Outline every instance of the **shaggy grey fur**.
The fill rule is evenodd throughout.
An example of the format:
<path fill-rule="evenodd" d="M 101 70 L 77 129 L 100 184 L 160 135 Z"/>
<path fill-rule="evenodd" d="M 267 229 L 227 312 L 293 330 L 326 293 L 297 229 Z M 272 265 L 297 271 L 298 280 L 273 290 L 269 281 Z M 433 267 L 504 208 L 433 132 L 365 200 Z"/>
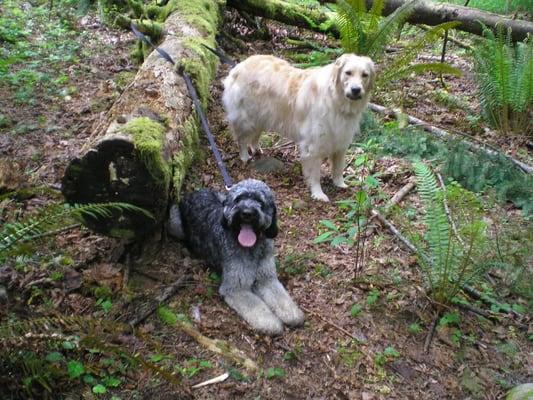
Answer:
<path fill-rule="evenodd" d="M 304 316 L 277 278 L 274 254 L 274 238 L 278 233 L 274 194 L 267 185 L 257 180 L 249 179 L 240 182 L 232 187 L 227 194 L 219 193 L 204 189 L 184 196 L 178 207 L 173 205 L 170 215 L 169 233 L 183 241 L 189 250 L 197 257 L 203 259 L 213 268 L 222 273 L 222 282 L 219 291 L 228 305 L 232 308 L 256 330 L 269 335 L 277 335 L 283 332 L 283 325 L 296 326 L 303 324 Z M 238 238 L 243 225 L 250 226 L 254 231 L 256 239 L 252 247 L 241 246 Z"/>

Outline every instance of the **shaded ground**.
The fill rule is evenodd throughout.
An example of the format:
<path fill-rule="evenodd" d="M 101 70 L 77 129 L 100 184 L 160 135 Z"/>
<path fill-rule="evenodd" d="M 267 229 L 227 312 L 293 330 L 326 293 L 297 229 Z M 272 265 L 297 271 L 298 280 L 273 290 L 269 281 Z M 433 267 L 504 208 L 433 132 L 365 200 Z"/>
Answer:
<path fill-rule="evenodd" d="M 26 316 L 47 315 L 57 310 L 68 315 L 106 316 L 94 288 L 105 285 L 112 290 L 112 306 L 106 318 L 130 321 L 144 305 L 187 271 L 190 282 L 168 303 L 171 309 L 188 317 L 204 335 L 229 341 L 259 363 L 265 372 L 259 376 L 245 377 L 244 373 L 153 316 L 140 326 L 141 333 L 161 344 L 127 343 L 148 355 L 163 355 L 154 359 L 160 365 L 180 371 L 185 388 L 229 370 L 232 376 L 222 383 L 193 391 L 194 399 L 416 399 L 501 398 L 508 387 L 530 380 L 533 374 L 532 348 L 523 326 L 506 317 L 498 324 L 470 313 L 460 312 L 460 322 L 439 327 L 428 355 L 423 352 L 425 335 L 434 318 L 433 307 L 424 294 L 423 283 L 414 257 L 380 227 L 367 241 L 363 271 L 355 271 L 357 262 L 353 249 L 312 243 L 320 232 L 319 220 L 337 220 L 342 213 L 334 201 L 348 198 L 354 189 L 338 190 L 326 179 L 324 189 L 332 202 L 327 204 L 311 201 L 301 175 L 295 148 L 276 138 L 264 139 L 265 155 L 284 161 L 281 170 L 263 175 L 240 163 L 235 146 L 227 130 L 220 105 L 221 79 L 227 72 L 223 66 L 213 87 L 209 119 L 234 180 L 252 177 L 264 180 L 276 192 L 281 232 L 276 240 L 281 281 L 306 313 L 306 325 L 274 339 L 255 334 L 217 295 L 217 279 L 172 241 L 165 243 L 155 260 L 140 271 L 131 271 L 128 289 L 122 290 L 123 271 L 117 261 L 119 243 L 77 229 L 58 235 L 42 254 L 61 254 L 47 259 L 35 258 L 7 265 L 13 275 L 0 277 L 9 290 L 9 303 L 0 306 L 1 321 L 24 308 Z M 0 138 L 0 154 L 19 162 L 30 185 L 57 188 L 67 162 L 86 139 L 91 129 L 125 85 L 121 76 L 132 69 L 127 57 L 132 35 L 105 29 L 93 18 L 85 18 L 79 27 L 92 39 L 82 44 L 87 55 L 67 70 L 71 84 L 78 89 L 71 95 L 46 100 L 36 94 L 34 106 L 14 105 L 9 97 L 0 99 L 0 106 L 17 125 L 37 123 L 36 127 L 18 136 L 4 129 Z M 452 113 L 424 93 L 436 91 L 440 83 L 432 76 L 409 80 L 405 108 L 422 119 L 454 127 L 468 113 L 479 113 L 469 75 L 447 81 L 473 110 L 460 109 Z M 175 389 L 144 371 L 128 370 L 117 393 L 123 398 L 176 398 Z M 380 206 L 411 178 L 410 166 L 402 159 L 384 158 L 375 160 L 374 171 L 382 172 Z M 223 191 L 222 179 L 207 148 L 204 157 L 194 165 L 185 189 L 207 186 Z M 4 200 L 0 205 L 1 221 L 51 201 L 56 195 L 39 195 L 23 200 Z M 276 26 L 271 41 L 250 41 L 247 53 L 276 53 L 284 28 Z M 401 206 L 410 220 L 417 221 L 420 204 L 416 194 L 409 194 Z M 226 16 L 230 32 L 240 23 L 234 15 Z M 72 389 L 91 397 L 90 387 L 85 386 Z M 469 67 L 461 57 L 453 56 L 454 64 Z M 55 280 L 50 278 L 53 271 L 61 271 L 63 279 Z M 526 235 L 525 228 L 516 225 L 517 233 Z M 509 219 L 520 213 L 510 209 Z M 504 213 L 496 207 L 494 213 Z"/>

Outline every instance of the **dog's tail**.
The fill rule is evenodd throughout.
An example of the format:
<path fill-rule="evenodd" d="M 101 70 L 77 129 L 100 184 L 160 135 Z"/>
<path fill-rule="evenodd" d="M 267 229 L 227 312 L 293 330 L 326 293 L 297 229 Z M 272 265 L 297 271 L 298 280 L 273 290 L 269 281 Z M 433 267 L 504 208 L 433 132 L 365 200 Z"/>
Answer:
<path fill-rule="evenodd" d="M 227 56 L 225 54 L 222 50 L 218 49 L 214 49 L 202 43 L 202 46 L 206 48 L 217 56 L 220 60 L 220 61 L 233 67 L 238 63 Z"/>

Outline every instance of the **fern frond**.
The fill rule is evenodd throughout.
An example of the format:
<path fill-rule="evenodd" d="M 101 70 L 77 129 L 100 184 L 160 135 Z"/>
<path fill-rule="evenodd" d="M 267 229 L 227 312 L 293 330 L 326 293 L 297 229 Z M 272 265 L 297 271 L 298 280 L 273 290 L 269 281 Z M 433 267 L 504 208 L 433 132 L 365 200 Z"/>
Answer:
<path fill-rule="evenodd" d="M 7 250 L 14 246 L 17 242 L 30 239 L 33 236 L 41 234 L 45 232 L 58 222 L 70 218 L 76 219 L 82 222 L 84 218 L 88 217 L 93 218 L 112 216 L 114 212 L 122 212 L 127 211 L 140 213 L 150 218 L 154 218 L 151 213 L 141 208 L 128 203 L 116 202 L 110 202 L 108 203 L 96 203 L 80 205 L 76 205 L 60 204 L 46 210 L 36 217 L 30 217 L 26 221 L 7 224 L 0 229 L 0 256 Z"/>
<path fill-rule="evenodd" d="M 474 47 L 473 53 L 475 64 L 475 73 L 481 105 L 485 119 L 503 133 L 512 132 L 522 133 L 525 129 L 528 133 L 532 129 L 529 114 L 533 109 L 533 46 L 527 38 L 523 43 L 511 44 L 510 32 L 506 32 L 499 26 L 495 32 L 483 25 L 483 34 L 486 40 Z"/>
<path fill-rule="evenodd" d="M 377 86 L 383 86 L 390 81 L 406 76 L 405 70 L 415 59 L 422 49 L 426 46 L 434 44 L 441 38 L 445 31 L 458 26 L 458 23 L 454 21 L 440 24 L 418 35 L 416 39 L 408 44 L 383 70 L 378 78 Z"/>
<path fill-rule="evenodd" d="M 365 54 L 372 58 L 377 59 L 384 51 L 386 45 L 390 40 L 391 36 L 398 27 L 404 24 L 409 15 L 412 13 L 415 6 L 420 0 L 413 0 L 403 4 L 402 6 L 398 8 L 391 14 L 385 18 L 380 22 L 377 30 L 372 31 L 371 35 L 369 35 L 368 40 L 365 44 L 366 51 Z"/>
<path fill-rule="evenodd" d="M 349 52 L 364 55 L 364 44 L 366 40 L 366 32 L 364 24 L 366 9 L 365 0 L 337 0 L 337 14 L 336 21 L 340 34 L 342 46 L 345 52 Z"/>
<path fill-rule="evenodd" d="M 424 207 L 426 213 L 425 220 L 427 227 L 426 238 L 430 252 L 429 256 L 433 270 L 433 279 L 440 275 L 454 262 L 453 258 L 453 254 L 450 254 L 450 229 L 446 214 L 442 200 L 442 192 L 434 175 L 430 168 L 421 162 L 414 162 L 413 165 L 417 180 L 418 188 Z"/>
<path fill-rule="evenodd" d="M 379 23 L 382 18 L 382 14 L 385 4 L 385 0 L 374 0 L 371 8 L 368 13 L 369 15 L 369 19 L 368 28 L 370 32 L 378 31 L 377 30 L 379 26 Z"/>

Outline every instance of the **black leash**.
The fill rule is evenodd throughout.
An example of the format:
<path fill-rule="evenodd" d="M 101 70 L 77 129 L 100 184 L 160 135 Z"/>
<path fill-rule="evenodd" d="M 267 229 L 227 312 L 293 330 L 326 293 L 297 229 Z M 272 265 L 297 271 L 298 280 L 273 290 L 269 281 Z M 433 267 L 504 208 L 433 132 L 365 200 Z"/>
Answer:
<path fill-rule="evenodd" d="M 207 137 L 209 144 L 214 155 L 218 166 L 220 170 L 227 190 L 234 184 L 225 166 L 220 153 L 217 147 L 212 133 L 209 127 L 207 119 L 203 110 L 196 90 L 189 75 L 184 70 L 181 66 L 178 71 L 185 81 L 189 94 L 192 100 L 201 123 L 202 128 Z M 176 63 L 168 53 L 153 44 L 150 39 L 136 28 L 133 22 L 131 24 L 131 29 L 138 38 L 150 46 L 159 53 L 162 57 L 176 67 Z M 215 50 L 203 45 L 216 54 L 219 58 L 221 57 Z M 231 60 L 223 55 L 221 56 L 224 57 L 231 62 Z"/>
<path fill-rule="evenodd" d="M 233 67 L 238 63 L 225 55 L 222 51 L 218 49 L 214 49 L 202 43 L 201 45 L 210 51 L 218 57 L 220 61 Z"/>

